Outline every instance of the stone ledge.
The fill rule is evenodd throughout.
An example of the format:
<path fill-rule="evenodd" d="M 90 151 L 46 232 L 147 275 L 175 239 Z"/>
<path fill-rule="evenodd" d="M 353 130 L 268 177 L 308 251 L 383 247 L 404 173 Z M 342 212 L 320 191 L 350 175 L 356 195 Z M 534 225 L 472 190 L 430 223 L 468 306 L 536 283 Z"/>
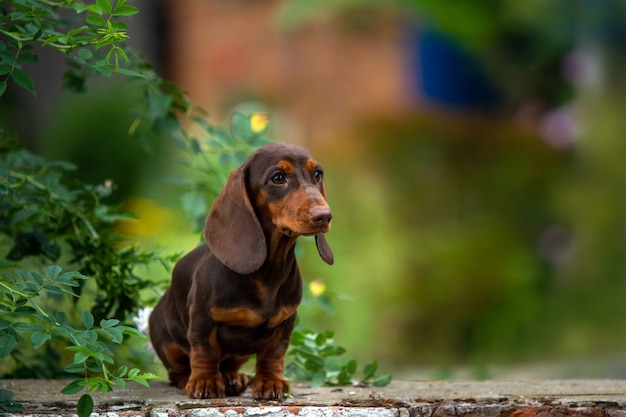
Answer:
<path fill-rule="evenodd" d="M 150 388 L 134 385 L 106 394 L 94 393 L 95 409 L 91 417 L 102 416 L 190 417 L 285 416 L 317 417 L 342 416 L 354 417 L 367 416 L 391 417 L 434 416 L 495 416 L 508 417 L 559 416 L 591 416 L 626 417 L 626 380 L 557 380 L 551 381 L 395 381 L 385 388 L 366 387 L 312 388 L 302 384 L 293 384 L 292 389 L 293 397 L 281 402 L 256 402 L 247 391 L 243 396 L 216 400 L 192 400 L 182 395 L 180 391 L 162 382 L 153 382 Z M 24 412 L 7 415 L 50 416 L 67 416 L 75 414 L 75 406 L 79 395 L 67 396 L 60 393 L 65 381 L 37 380 L 3 380 L 0 387 L 15 392 L 15 400 L 24 404 Z"/>

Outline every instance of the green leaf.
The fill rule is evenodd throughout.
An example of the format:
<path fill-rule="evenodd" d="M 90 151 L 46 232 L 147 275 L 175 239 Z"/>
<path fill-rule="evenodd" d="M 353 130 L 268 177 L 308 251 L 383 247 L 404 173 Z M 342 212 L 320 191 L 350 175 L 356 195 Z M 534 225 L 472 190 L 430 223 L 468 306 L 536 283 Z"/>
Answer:
<path fill-rule="evenodd" d="M 83 311 L 82 315 L 81 316 L 82 322 L 84 326 L 86 329 L 90 329 L 93 327 L 94 323 L 94 318 L 92 314 L 88 311 Z"/>
<path fill-rule="evenodd" d="M 113 342 L 119 344 L 123 341 L 123 334 L 121 330 L 115 327 L 108 327 L 102 329 L 110 335 Z"/>
<path fill-rule="evenodd" d="M 146 335 L 137 329 L 133 327 L 127 326 L 118 326 L 117 328 L 122 331 L 122 333 L 126 335 L 140 337 L 140 338 L 144 338 L 147 336 Z"/>
<path fill-rule="evenodd" d="M 55 285 L 51 284 L 47 284 L 43 286 L 43 290 L 44 289 L 53 294 L 55 294 L 59 295 L 64 293 L 64 289 Z"/>
<path fill-rule="evenodd" d="M 30 53 L 21 53 L 18 58 L 19 61 L 23 63 L 35 63 L 39 61 L 39 57 L 37 55 Z"/>
<path fill-rule="evenodd" d="M 76 352 L 73 359 L 74 364 L 82 364 L 89 359 L 90 355 L 86 353 L 82 352 Z"/>
<path fill-rule="evenodd" d="M 78 283 L 74 280 L 76 279 L 80 279 L 85 280 L 89 278 L 88 276 L 84 275 L 79 272 L 75 271 L 68 271 L 63 274 L 57 279 L 58 281 L 71 286 L 78 286 Z M 73 284 L 69 282 L 73 280 Z"/>
<path fill-rule="evenodd" d="M 37 349 L 40 347 L 49 340 L 52 338 L 51 333 L 35 332 L 31 335 L 31 344 L 32 342 L 34 348 Z"/>
<path fill-rule="evenodd" d="M 150 78 L 145 74 L 138 71 L 131 70 L 123 68 L 118 68 L 117 73 L 132 77 L 146 79 Z"/>
<path fill-rule="evenodd" d="M 86 17 L 86 22 L 92 25 L 97 26 L 103 27 L 107 25 L 105 21 L 102 17 L 95 14 L 91 14 Z"/>
<path fill-rule="evenodd" d="M 65 40 L 66 38 L 64 34 L 57 34 L 49 37 L 42 43 L 42 46 L 46 46 L 52 43 L 54 43 L 63 39 L 64 41 L 60 43 L 65 43 Z"/>
<path fill-rule="evenodd" d="M 98 373 L 102 373 L 103 371 L 103 365 L 99 362 L 94 362 L 88 366 L 88 370 L 91 372 Z"/>
<path fill-rule="evenodd" d="M 36 309 L 30 306 L 21 306 L 16 308 L 13 312 L 15 315 L 22 316 L 30 315 L 36 313 Z"/>
<path fill-rule="evenodd" d="M 356 360 L 350 360 L 347 364 L 345 368 L 346 369 L 348 373 L 353 374 L 357 371 L 357 367 L 358 367 Z"/>
<path fill-rule="evenodd" d="M 96 69 L 98 72 L 106 77 L 110 77 L 112 73 L 112 71 L 108 66 L 106 62 L 101 60 L 96 63 Z"/>
<path fill-rule="evenodd" d="M 113 327 L 119 324 L 119 320 L 115 319 L 102 319 L 100 322 L 100 326 L 102 329 L 106 329 L 112 327 Z"/>
<path fill-rule="evenodd" d="M 122 389 L 125 389 L 126 383 L 124 379 L 122 378 L 116 377 L 112 377 L 113 381 Z"/>
<path fill-rule="evenodd" d="M 36 272 L 32 272 L 30 275 L 31 280 L 36 284 L 41 287 L 44 283 L 44 279 L 40 274 Z"/>
<path fill-rule="evenodd" d="M 150 120 L 154 120 L 166 114 L 169 110 L 171 106 L 172 102 L 172 97 L 167 94 L 155 89 L 152 89 L 148 91 L 146 98 L 147 99 L 148 111 L 148 117 Z"/>
<path fill-rule="evenodd" d="M 7 88 L 7 82 L 5 81 L 0 81 L 0 96 L 1 98 Z"/>
<path fill-rule="evenodd" d="M 86 60 L 84 61 L 91 59 L 93 56 L 93 52 L 90 50 L 85 48 L 78 50 L 78 56 L 84 60 Z"/>
<path fill-rule="evenodd" d="M 68 373 L 81 373 L 85 372 L 85 364 L 83 363 L 73 363 L 64 367 L 63 370 Z"/>
<path fill-rule="evenodd" d="M 14 411 L 18 412 L 23 410 L 23 406 L 18 402 L 13 401 L 14 393 L 10 391 L 4 389 L 0 389 L 0 410 L 8 412 L 14 412 Z"/>
<path fill-rule="evenodd" d="M 324 360 L 318 357 L 314 356 L 312 356 L 305 361 L 305 368 L 310 372 L 317 372 L 324 369 L 325 364 Z"/>
<path fill-rule="evenodd" d="M 373 385 L 377 387 L 383 387 L 387 385 L 391 382 L 392 378 L 391 374 L 386 373 L 386 374 L 377 375 L 374 379 L 373 381 Z"/>
<path fill-rule="evenodd" d="M 367 381 L 374 377 L 378 367 L 378 364 L 376 360 L 375 360 L 365 366 L 363 370 L 364 377 L 363 375 L 363 377 L 365 381 Z"/>
<path fill-rule="evenodd" d="M 88 394 L 83 394 L 80 398 L 77 404 L 77 411 L 79 417 L 89 417 L 93 410 L 94 405 L 93 398 Z"/>
<path fill-rule="evenodd" d="M 84 31 L 89 29 L 89 27 L 85 25 L 69 30 L 66 35 L 66 37 L 70 39 L 74 38 L 74 37 Z"/>
<path fill-rule="evenodd" d="M 74 329 L 70 326 L 66 324 L 58 324 L 56 325 L 50 329 L 50 331 L 65 338 L 70 339 L 71 339 L 74 333 L 75 333 Z"/>
<path fill-rule="evenodd" d="M 13 81 L 19 86 L 24 89 L 34 94 L 34 85 L 32 80 L 30 76 L 23 70 L 19 68 L 14 68 L 12 74 Z"/>
<path fill-rule="evenodd" d="M 290 340 L 291 345 L 297 346 L 298 345 L 302 345 L 304 341 L 305 337 L 304 333 L 297 330 L 294 330 L 291 336 L 291 342 Z"/>
<path fill-rule="evenodd" d="M 55 265 L 50 265 L 46 270 L 46 275 L 49 279 L 54 280 L 59 274 L 62 270 L 61 266 Z"/>
<path fill-rule="evenodd" d="M 116 375 L 121 378 L 122 377 L 123 377 L 127 374 L 128 370 L 128 368 L 126 365 L 122 365 L 118 370 Z"/>
<path fill-rule="evenodd" d="M 96 3 L 99 8 L 106 13 L 111 14 L 112 12 L 112 6 L 109 0 L 96 0 Z"/>
<path fill-rule="evenodd" d="M 139 9 L 138 8 L 133 6 L 125 5 L 120 6 L 118 5 L 113 12 L 112 15 L 117 16 L 131 16 L 138 13 Z"/>
<path fill-rule="evenodd" d="M 14 335 L 6 333 L 0 336 L 0 358 L 4 358 L 8 356 L 12 351 L 16 343 L 16 339 Z"/>
<path fill-rule="evenodd" d="M 33 332 L 38 331 L 45 330 L 45 326 L 42 325 L 37 323 L 31 323 L 19 322 L 14 324 L 13 328 L 18 331 Z"/>
<path fill-rule="evenodd" d="M 172 112 L 169 112 L 163 116 L 159 117 L 155 119 L 152 127 L 154 132 L 158 134 L 168 134 L 172 133 L 181 129 L 181 125 L 177 118 Z"/>
<path fill-rule="evenodd" d="M 69 318 L 67 314 L 65 312 L 61 311 L 59 311 L 58 313 L 57 311 L 56 318 L 57 322 L 62 325 L 67 325 L 68 321 L 69 323 Z M 73 329 L 72 330 L 70 326 L 70 331 L 74 330 Z"/>
<path fill-rule="evenodd" d="M 39 287 L 36 285 L 31 283 L 27 283 L 25 284 L 19 288 L 22 292 L 30 296 L 34 296 L 38 294 L 39 292 Z"/>
<path fill-rule="evenodd" d="M 312 377 L 310 383 L 311 387 L 314 388 L 320 387 L 324 385 L 326 381 L 326 374 L 324 370 L 323 370 L 316 372 Z"/>
<path fill-rule="evenodd" d="M 70 394 L 75 394 L 83 390 L 85 386 L 85 383 L 83 379 L 76 379 L 71 382 L 64 387 L 61 391 L 63 394 L 72 395 Z"/>
<path fill-rule="evenodd" d="M 340 385 L 349 385 L 351 382 L 351 375 L 348 370 L 344 367 L 340 371 L 337 377 L 337 384 Z"/>
<path fill-rule="evenodd" d="M 153 379 L 157 376 L 149 373 L 143 373 L 145 374 L 135 376 L 129 379 L 140 384 L 146 387 L 149 387 L 149 382 L 148 384 L 147 379 Z"/>

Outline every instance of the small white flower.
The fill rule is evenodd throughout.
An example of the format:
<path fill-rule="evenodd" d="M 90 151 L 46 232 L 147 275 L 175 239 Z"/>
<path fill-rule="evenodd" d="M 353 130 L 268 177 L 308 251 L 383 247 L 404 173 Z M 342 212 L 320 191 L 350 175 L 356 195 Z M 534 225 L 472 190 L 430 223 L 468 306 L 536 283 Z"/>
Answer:
<path fill-rule="evenodd" d="M 136 316 L 132 318 L 132 319 L 140 332 L 147 334 L 149 333 L 149 319 L 151 312 L 152 314 L 153 308 L 151 307 L 146 307 L 139 309 Z"/>
<path fill-rule="evenodd" d="M 149 334 L 149 318 L 153 310 L 153 307 L 146 307 L 139 309 L 136 316 L 132 318 L 133 321 L 136 325 L 139 331 L 145 334 Z M 146 350 L 153 352 L 155 352 L 154 348 L 151 343 L 152 342 L 147 342 L 145 345 Z"/>

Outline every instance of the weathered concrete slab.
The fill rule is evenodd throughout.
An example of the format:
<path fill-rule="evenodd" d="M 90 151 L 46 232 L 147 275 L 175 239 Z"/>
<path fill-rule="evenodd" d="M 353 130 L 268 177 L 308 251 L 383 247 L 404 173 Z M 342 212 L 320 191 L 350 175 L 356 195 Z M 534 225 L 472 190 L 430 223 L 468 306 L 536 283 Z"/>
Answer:
<path fill-rule="evenodd" d="M 257 402 L 247 393 L 240 397 L 212 400 L 192 400 L 182 395 L 179 390 L 160 382 L 153 382 L 150 389 L 135 385 L 103 395 L 94 392 L 95 415 L 104 416 L 197 417 L 230 416 L 346 416 L 353 417 L 371 415 L 383 417 L 438 416 L 490 416 L 517 417 L 553 415 L 564 416 L 613 416 L 626 417 L 626 380 L 564 380 L 560 381 L 489 381 L 481 382 L 459 381 L 446 382 L 442 381 L 394 381 L 386 388 L 361 387 L 319 388 L 313 389 L 301 384 L 293 384 L 292 389 L 293 397 L 281 402 Z M 61 381 L 34 380 L 3 380 L 0 387 L 15 391 L 15 400 L 24 404 L 24 411 L 18 415 L 63 416 L 75 414 L 76 401 L 80 395 L 67 396 L 59 393 L 65 383 Z"/>

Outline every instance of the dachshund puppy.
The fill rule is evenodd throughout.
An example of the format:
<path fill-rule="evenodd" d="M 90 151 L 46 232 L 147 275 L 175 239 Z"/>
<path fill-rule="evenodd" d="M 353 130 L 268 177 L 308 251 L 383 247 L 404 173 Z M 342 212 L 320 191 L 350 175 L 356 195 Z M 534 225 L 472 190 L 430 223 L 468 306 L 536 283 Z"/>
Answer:
<path fill-rule="evenodd" d="M 167 370 L 171 384 L 180 388 L 189 398 L 211 398 L 240 395 L 249 384 L 254 399 L 282 400 L 290 388 L 284 377 L 284 358 L 296 320 L 296 310 L 301 300 L 302 282 L 294 253 L 297 236 L 315 236 L 318 252 L 326 263 L 333 264 L 333 255 L 324 235 L 331 227 L 332 214 L 327 202 L 322 168 L 305 149 L 291 144 L 273 143 L 260 148 L 249 157 L 242 166 L 231 173 L 224 188 L 216 198 L 206 221 L 204 232 L 206 243 L 183 257 L 174 268 L 171 286 L 154 309 L 149 322 L 151 342 Z M 252 380 L 237 371 L 252 353 L 257 355 L 256 372 Z"/>

